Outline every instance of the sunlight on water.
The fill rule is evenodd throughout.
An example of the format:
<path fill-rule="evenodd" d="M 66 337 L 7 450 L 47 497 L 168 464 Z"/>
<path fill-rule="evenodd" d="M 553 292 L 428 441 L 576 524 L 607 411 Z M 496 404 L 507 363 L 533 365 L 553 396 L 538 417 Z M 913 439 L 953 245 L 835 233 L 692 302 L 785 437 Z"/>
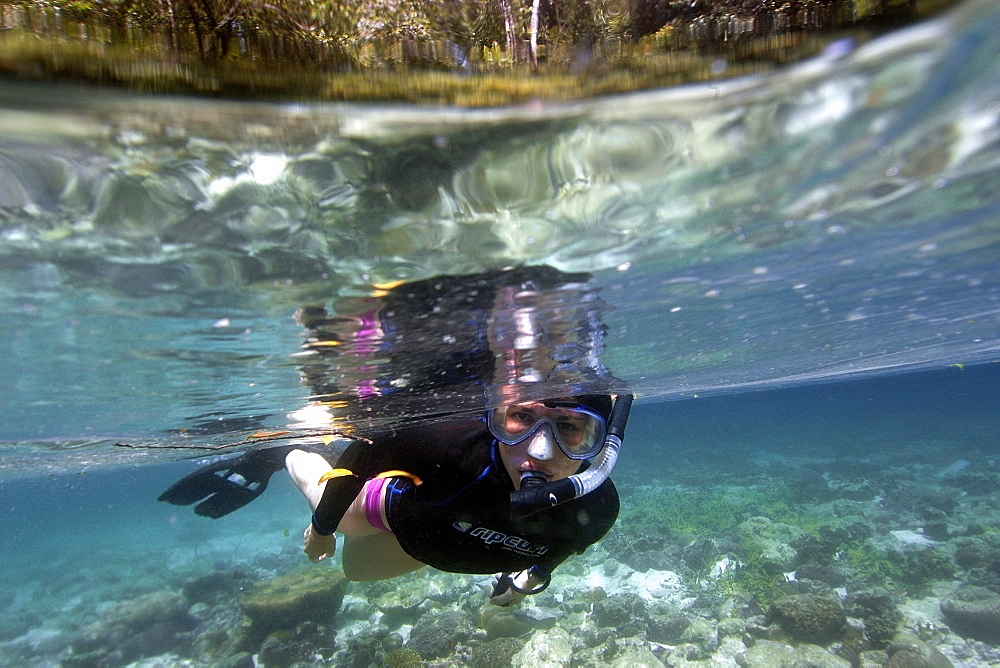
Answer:
<path fill-rule="evenodd" d="M 5 311 L 2 401 L 18 408 L 3 418 L 2 437 L 7 442 L 43 441 L 54 451 L 121 439 L 164 439 L 204 420 L 252 419 L 259 426 L 286 426 L 287 414 L 309 404 L 293 358 L 304 336 L 291 317 L 298 308 L 367 294 L 378 284 L 533 265 L 594 273 L 594 286 L 609 305 L 604 363 L 640 396 L 660 398 L 802 383 L 850 375 L 990 360 L 997 354 L 998 287 L 998 16 L 995 4 L 983 2 L 859 47 L 840 41 L 821 56 L 777 74 L 575 103 L 489 110 L 220 102 L 7 82 L 0 94 L 0 304 Z"/>

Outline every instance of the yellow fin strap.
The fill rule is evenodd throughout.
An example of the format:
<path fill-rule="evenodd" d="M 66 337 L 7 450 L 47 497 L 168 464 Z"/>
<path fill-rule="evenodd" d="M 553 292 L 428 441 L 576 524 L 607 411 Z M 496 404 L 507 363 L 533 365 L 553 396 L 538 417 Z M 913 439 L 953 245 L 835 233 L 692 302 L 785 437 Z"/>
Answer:
<path fill-rule="evenodd" d="M 422 480 L 415 475 L 401 470 L 390 470 L 378 474 L 372 479 L 379 479 L 397 477 L 407 478 L 411 480 L 418 486 L 422 484 Z"/>
<path fill-rule="evenodd" d="M 346 476 L 355 476 L 355 474 L 347 469 L 340 468 L 336 469 L 333 469 L 323 474 L 318 480 L 317 484 L 322 484 L 322 483 L 335 478 Z"/>

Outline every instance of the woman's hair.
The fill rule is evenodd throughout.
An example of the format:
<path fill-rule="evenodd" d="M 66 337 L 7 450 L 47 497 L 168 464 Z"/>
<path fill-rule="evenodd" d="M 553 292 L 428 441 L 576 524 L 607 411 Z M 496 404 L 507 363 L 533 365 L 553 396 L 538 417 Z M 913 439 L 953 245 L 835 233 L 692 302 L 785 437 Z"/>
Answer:
<path fill-rule="evenodd" d="M 593 395 L 585 395 L 573 396 L 572 399 L 582 405 L 590 408 L 604 417 L 605 420 L 609 419 L 613 408 L 613 404 L 611 395 L 599 394 Z"/>

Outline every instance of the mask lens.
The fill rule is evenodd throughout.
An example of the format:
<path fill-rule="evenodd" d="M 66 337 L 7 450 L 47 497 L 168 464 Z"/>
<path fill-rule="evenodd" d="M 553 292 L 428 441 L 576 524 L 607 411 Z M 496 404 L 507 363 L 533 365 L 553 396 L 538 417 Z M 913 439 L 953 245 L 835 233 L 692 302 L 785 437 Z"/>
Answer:
<path fill-rule="evenodd" d="M 525 439 L 537 431 L 543 423 L 548 424 L 553 435 L 566 456 L 575 459 L 586 459 L 597 453 L 603 445 L 606 432 L 606 424 L 603 417 L 584 407 L 562 407 L 550 408 L 541 403 L 530 402 L 499 407 L 489 412 L 488 423 L 491 433 L 504 444 L 513 445 Z"/>

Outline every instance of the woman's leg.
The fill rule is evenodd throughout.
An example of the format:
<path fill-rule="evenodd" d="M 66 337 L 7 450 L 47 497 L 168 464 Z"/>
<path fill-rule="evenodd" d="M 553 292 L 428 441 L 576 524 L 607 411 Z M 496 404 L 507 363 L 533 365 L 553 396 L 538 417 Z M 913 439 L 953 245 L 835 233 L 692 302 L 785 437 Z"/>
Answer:
<path fill-rule="evenodd" d="M 337 531 L 347 536 L 365 536 L 384 532 L 379 528 L 373 527 L 369 521 L 366 509 L 366 499 L 369 485 L 373 481 L 369 481 L 353 501 L 338 525 Z M 385 494 L 383 489 L 377 504 L 384 516 Z"/>
<path fill-rule="evenodd" d="M 351 580 L 375 580 L 386 579 L 414 571 L 425 565 L 405 553 L 393 534 L 371 525 L 366 508 L 368 486 L 382 481 L 369 481 L 353 501 L 338 525 L 337 531 L 345 536 L 345 544 L 342 557 L 345 576 Z M 314 512 L 325 489 L 326 483 L 319 483 L 320 476 L 331 468 L 328 462 L 319 455 L 297 450 L 286 456 L 286 466 L 295 484 L 306 497 Z M 385 504 L 387 495 L 385 485 L 380 485 L 377 498 L 371 499 L 381 516 L 382 524 L 386 524 Z"/>
<path fill-rule="evenodd" d="M 285 466 L 293 482 L 309 503 L 310 510 L 314 512 L 322 497 L 326 486 L 326 482 L 320 482 L 321 476 L 332 468 L 325 458 L 318 454 L 295 449 L 287 454 L 285 460 Z"/>
<path fill-rule="evenodd" d="M 314 513 L 326 488 L 326 482 L 319 482 L 322 475 L 331 470 L 331 465 L 321 455 L 300 450 L 294 450 L 286 456 L 286 467 L 293 482 L 309 502 L 310 508 Z M 337 531 L 346 535 L 367 535 L 380 532 L 380 528 L 373 527 L 369 522 L 365 508 L 367 484 L 356 497 L 337 526 Z M 385 517 L 385 492 L 383 487 L 377 503 L 384 523 Z"/>
<path fill-rule="evenodd" d="M 393 533 L 385 530 L 386 520 L 387 487 L 384 480 L 371 480 L 354 500 L 338 527 L 338 531 L 345 535 L 342 560 L 345 576 L 350 580 L 355 581 L 388 579 L 414 571 L 426 565 L 406 554 Z M 373 513 L 377 513 L 381 516 L 373 519 Z M 375 527 L 373 522 L 382 526 Z"/>
<path fill-rule="evenodd" d="M 343 571 L 348 580 L 355 581 L 378 580 L 388 579 L 414 571 L 426 565 L 409 556 L 401 547 L 393 534 L 379 531 L 374 534 L 360 536 L 356 535 L 345 535 L 344 549 L 342 555 Z"/>

